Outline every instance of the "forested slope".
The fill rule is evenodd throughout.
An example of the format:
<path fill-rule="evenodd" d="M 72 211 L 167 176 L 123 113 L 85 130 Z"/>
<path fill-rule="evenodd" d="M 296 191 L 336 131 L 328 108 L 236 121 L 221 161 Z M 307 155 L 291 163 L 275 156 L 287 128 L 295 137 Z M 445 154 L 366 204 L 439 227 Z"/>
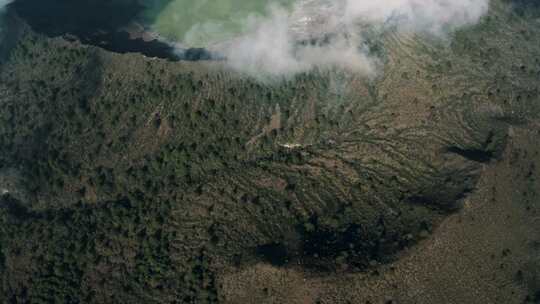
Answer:
<path fill-rule="evenodd" d="M 384 66 L 375 78 L 335 69 L 316 71 L 281 80 L 263 82 L 229 71 L 222 62 L 171 62 L 135 54 L 114 54 L 92 46 L 36 34 L 18 16 L 10 15 L 11 37 L 1 46 L 0 93 L 0 178 L 3 182 L 0 213 L 0 270 L 2 283 L 0 300 L 4 302 L 54 303 L 107 302 L 138 303 L 184 302 L 189 303 L 220 302 L 221 296 L 215 278 L 263 261 L 279 267 L 299 268 L 317 274 L 364 271 L 392 261 L 396 253 L 430 235 L 442 218 L 460 208 L 463 198 L 473 191 L 484 166 L 497 162 L 506 144 L 509 127 L 535 121 L 539 112 L 540 48 L 539 24 L 533 17 L 520 15 L 500 1 L 493 1 L 489 15 L 477 26 L 459 31 L 446 41 L 394 32 L 377 33 L 376 40 Z"/>

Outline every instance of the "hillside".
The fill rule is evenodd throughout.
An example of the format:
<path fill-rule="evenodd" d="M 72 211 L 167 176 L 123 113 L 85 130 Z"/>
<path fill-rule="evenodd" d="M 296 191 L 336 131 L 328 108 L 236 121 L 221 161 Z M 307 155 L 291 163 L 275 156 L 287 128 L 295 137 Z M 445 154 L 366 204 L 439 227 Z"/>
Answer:
<path fill-rule="evenodd" d="M 319 70 L 276 81 L 264 82 L 230 71 L 222 61 L 173 62 L 132 53 L 119 54 L 71 40 L 39 34 L 15 14 L 8 15 L 9 31 L 0 47 L 0 188 L 0 244 L 1 302 L 24 303 L 370 303 L 436 303 L 443 299 L 470 296 L 457 288 L 437 290 L 445 281 L 468 280 L 467 274 L 455 280 L 430 268 L 421 273 L 433 273 L 421 286 L 408 281 L 407 270 L 437 259 L 437 255 L 429 255 L 433 240 L 461 240 L 463 254 L 475 257 L 458 261 L 465 270 L 478 261 L 489 269 L 482 282 L 502 277 L 503 287 L 481 293 L 479 303 L 518 303 L 540 301 L 538 204 L 540 135 L 540 25 L 533 7 L 518 11 L 506 2 L 493 0 L 488 14 L 479 25 L 458 31 L 445 41 L 395 32 L 373 33 L 372 52 L 379 54 L 384 66 L 375 78 L 337 69 Z M 495 247 L 500 227 L 515 240 L 511 251 L 491 257 L 473 245 L 482 237 Z M 482 218 L 484 225 L 451 222 L 458 216 Z M 413 295 L 414 290 L 434 290 L 430 297 Z M 490 199 L 503 201 L 481 209 Z M 514 223 L 505 216 L 521 215 Z M 500 266 L 510 254 L 515 260 Z M 500 224 L 484 230 L 492 220 Z"/>

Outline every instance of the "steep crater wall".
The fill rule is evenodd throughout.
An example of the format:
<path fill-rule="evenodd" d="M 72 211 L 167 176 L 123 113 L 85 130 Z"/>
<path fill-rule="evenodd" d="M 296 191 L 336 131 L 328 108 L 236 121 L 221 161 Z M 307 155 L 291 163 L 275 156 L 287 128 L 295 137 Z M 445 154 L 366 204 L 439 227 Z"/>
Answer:
<path fill-rule="evenodd" d="M 25 20 L 35 31 L 51 37 L 61 37 L 78 40 L 84 44 L 93 45 L 116 53 L 140 53 L 146 56 L 161 58 L 173 61 L 185 60 L 189 61 L 208 60 L 213 58 L 212 54 L 203 48 L 191 48 L 179 50 L 170 44 L 150 35 L 142 26 L 133 26 L 143 8 L 139 0 L 116 0 L 112 1 L 96 0 L 77 1 L 57 0 L 34 1 L 30 0 L 16 0 L 8 6 L 10 12 Z"/>
<path fill-rule="evenodd" d="M 540 55 L 538 37 L 523 30 L 518 20 L 499 28 L 491 18 L 476 28 L 456 34 L 451 45 L 433 45 L 419 37 L 407 37 L 391 32 L 382 40 L 388 56 L 383 76 L 373 79 L 340 70 L 301 74 L 290 80 L 269 84 L 232 73 L 219 64 L 154 60 L 130 54 L 117 54 L 58 38 L 49 38 L 21 25 L 19 35 L 1 68 L 0 79 L 0 134 L 0 169 L 19 168 L 28 199 L 3 195 L 0 211 L 2 248 L 1 270 L 5 298 L 70 302 L 82 299 L 92 302 L 134 302 L 147 298 L 200 303 L 220 301 L 215 277 L 264 261 L 280 267 L 297 267 L 308 272 L 362 271 L 393 260 L 399 251 L 428 236 L 440 220 L 457 207 L 475 186 L 483 167 L 496 160 L 505 145 L 510 126 L 539 114 L 538 62 L 531 58 Z M 504 19 L 508 11 L 496 7 L 492 14 Z"/>

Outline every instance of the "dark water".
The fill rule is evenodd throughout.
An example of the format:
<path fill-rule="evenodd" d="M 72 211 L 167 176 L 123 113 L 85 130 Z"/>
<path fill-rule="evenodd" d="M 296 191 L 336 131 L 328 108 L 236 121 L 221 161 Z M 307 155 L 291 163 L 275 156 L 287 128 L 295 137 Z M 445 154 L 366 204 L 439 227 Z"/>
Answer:
<path fill-rule="evenodd" d="M 540 16 L 540 1 L 538 0 L 505 0 L 513 4 L 513 9 L 520 15 L 531 15 L 536 17 Z"/>
<path fill-rule="evenodd" d="M 200 48 L 188 49 L 178 52 L 169 44 L 158 40 L 147 41 L 140 38 L 132 38 L 123 28 L 136 20 L 144 8 L 140 5 L 138 0 L 56 0 L 16 0 L 7 8 L 24 19 L 34 30 L 50 37 L 64 36 L 69 35 L 86 44 L 97 46 L 110 51 L 121 53 L 140 53 L 150 57 L 158 57 L 174 61 L 183 60 L 207 60 L 213 57 L 207 50 Z"/>

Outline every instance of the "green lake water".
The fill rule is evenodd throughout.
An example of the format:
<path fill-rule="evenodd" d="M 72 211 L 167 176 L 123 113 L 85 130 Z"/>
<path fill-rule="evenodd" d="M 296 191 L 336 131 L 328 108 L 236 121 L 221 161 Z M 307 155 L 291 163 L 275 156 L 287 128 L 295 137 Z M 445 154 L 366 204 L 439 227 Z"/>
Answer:
<path fill-rule="evenodd" d="M 154 0 L 143 13 L 143 17 L 154 31 L 168 39 L 179 42 L 191 47 L 202 47 L 229 39 L 245 31 L 249 19 L 253 16 L 260 17 L 266 15 L 269 4 L 276 4 L 289 9 L 295 0 Z"/>

